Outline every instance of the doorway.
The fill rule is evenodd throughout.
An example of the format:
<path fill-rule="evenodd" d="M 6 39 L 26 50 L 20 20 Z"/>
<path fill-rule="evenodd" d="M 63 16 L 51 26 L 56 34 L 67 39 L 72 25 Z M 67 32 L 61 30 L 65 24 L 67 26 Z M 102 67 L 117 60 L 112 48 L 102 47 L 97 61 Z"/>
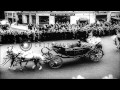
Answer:
<path fill-rule="evenodd" d="M 89 20 L 87 19 L 80 19 L 78 20 L 77 21 L 77 25 L 81 25 L 79 26 L 83 27 L 89 24 Z"/>
<path fill-rule="evenodd" d="M 18 22 L 20 24 L 22 24 L 22 15 L 18 15 L 18 19 L 19 17 Z"/>
<path fill-rule="evenodd" d="M 12 23 L 12 18 L 8 18 L 9 23 Z"/>

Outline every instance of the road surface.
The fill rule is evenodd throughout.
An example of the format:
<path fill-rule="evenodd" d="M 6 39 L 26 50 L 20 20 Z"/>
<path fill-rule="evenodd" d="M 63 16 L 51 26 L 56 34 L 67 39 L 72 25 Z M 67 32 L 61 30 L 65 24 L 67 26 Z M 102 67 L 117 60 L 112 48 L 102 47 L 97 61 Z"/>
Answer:
<path fill-rule="evenodd" d="M 118 50 L 117 49 L 111 37 L 109 36 L 110 37 L 106 37 L 102 38 L 102 40 L 103 50 L 105 54 L 100 62 L 95 63 L 86 61 L 82 60 L 84 61 L 78 59 L 76 60 L 70 59 L 64 59 L 64 60 L 69 62 L 64 63 L 62 67 L 58 69 L 52 69 L 48 66 L 47 65 L 43 65 L 43 69 L 40 71 L 37 69 L 33 70 L 29 69 L 21 71 L 12 71 L 8 70 L 9 63 L 8 63 L 3 67 L 1 67 L 1 74 L 0 78 L 3 79 L 72 79 L 73 77 L 77 77 L 79 75 L 87 79 L 100 79 L 110 74 L 113 75 L 114 78 L 120 78 L 120 51 Z M 33 43 L 32 45 L 32 49 L 30 50 L 36 51 L 34 52 L 40 53 L 40 49 L 45 45 L 46 46 L 52 42 L 45 42 L 40 44 L 36 43 L 37 44 Z M 6 52 L 8 45 L 5 45 L 0 47 L 1 49 L 1 62 L 2 64 L 2 59 L 6 54 Z M 65 40 L 63 41 L 56 41 L 54 42 L 61 43 L 73 43 L 78 41 L 76 40 Z M 19 45 L 14 45 L 14 47 L 18 50 L 20 50 Z M 29 67 L 33 66 L 32 65 L 32 63 L 29 63 Z M 76 61 L 78 60 L 79 60 L 80 61 Z M 70 62 L 73 61 L 75 62 Z M 38 46 L 40 45 L 40 47 Z"/>

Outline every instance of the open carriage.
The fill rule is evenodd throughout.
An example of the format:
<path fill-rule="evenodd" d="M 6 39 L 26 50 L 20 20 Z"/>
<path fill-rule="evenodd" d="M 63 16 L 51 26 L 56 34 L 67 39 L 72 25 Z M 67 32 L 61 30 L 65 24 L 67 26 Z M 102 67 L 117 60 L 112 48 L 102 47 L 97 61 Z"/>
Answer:
<path fill-rule="evenodd" d="M 78 43 L 71 45 L 70 45 L 67 47 L 53 44 L 52 47 L 52 49 L 50 49 L 46 47 L 48 50 L 48 52 L 46 53 L 42 52 L 45 50 L 42 49 L 41 51 L 43 54 L 44 55 L 48 58 L 46 59 L 49 60 L 49 66 L 52 68 L 58 68 L 62 66 L 63 62 L 63 58 L 70 58 L 81 57 L 79 58 L 83 57 L 95 62 L 96 62 L 100 61 L 104 54 L 102 49 L 102 45 L 99 43 L 101 42 L 99 42 L 95 44 L 88 43 L 82 42 L 79 41 Z M 51 51 L 53 51 L 57 54 L 55 55 L 53 55 Z"/>
<path fill-rule="evenodd" d="M 79 57 L 79 58 L 83 57 L 84 58 L 89 58 L 87 59 L 95 62 L 96 62 L 100 61 L 104 54 L 102 49 L 102 45 L 101 45 L 100 41 L 94 41 L 96 40 L 91 39 L 89 39 L 88 42 L 86 42 L 78 41 L 77 43 L 70 45 L 66 46 L 58 45 L 53 43 L 51 49 L 47 47 L 41 49 L 42 55 L 40 54 L 30 53 L 32 54 L 28 53 L 28 55 L 31 57 L 28 57 L 24 55 L 21 55 L 24 53 L 19 52 L 15 54 L 12 50 L 12 49 L 7 51 L 7 55 L 9 60 L 11 60 L 11 66 L 13 66 L 19 64 L 20 64 L 21 68 L 22 69 L 23 69 L 22 62 L 26 62 L 26 63 L 25 67 L 29 61 L 30 61 L 34 62 L 34 66 L 32 67 L 36 67 L 39 62 L 40 68 L 41 70 L 41 65 L 44 64 L 50 64 L 48 65 L 52 68 L 60 68 L 63 64 L 63 58 L 74 58 Z M 28 49 L 27 46 L 28 45 L 25 45 L 29 43 L 25 43 L 24 44 L 21 49 L 22 49 L 23 51 L 23 47 L 26 47 L 26 48 L 24 48 L 24 51 L 26 51 L 30 49 L 31 45 L 29 45 Z M 51 53 L 53 52 L 57 53 L 55 54 Z M 93 44 L 92 40 L 95 42 Z M 46 52 L 43 51 L 48 51 Z M 81 60 L 80 58 L 79 60 Z M 45 50 L 46 49 L 48 50 Z"/>

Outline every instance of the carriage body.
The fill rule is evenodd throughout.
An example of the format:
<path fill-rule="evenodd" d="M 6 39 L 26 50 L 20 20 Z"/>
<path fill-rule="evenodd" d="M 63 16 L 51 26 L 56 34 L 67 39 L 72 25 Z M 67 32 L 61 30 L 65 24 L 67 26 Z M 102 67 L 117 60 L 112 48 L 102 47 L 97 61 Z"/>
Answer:
<path fill-rule="evenodd" d="M 90 55 L 90 53 L 91 53 L 95 50 L 102 50 L 102 45 L 99 43 L 98 43 L 95 45 L 90 45 L 88 42 L 87 45 L 81 45 L 79 48 L 78 46 L 72 47 L 74 45 L 70 46 L 69 47 L 69 48 L 64 47 L 60 46 L 55 46 L 57 45 L 53 46 L 53 50 L 59 55 L 62 57 L 66 56 L 67 57 L 82 57 Z"/>
<path fill-rule="evenodd" d="M 58 68 L 61 67 L 64 61 L 62 60 L 65 58 L 77 58 L 75 57 L 83 58 L 87 58 L 89 60 L 96 62 L 100 61 L 104 54 L 103 50 L 102 49 L 102 44 L 99 42 L 92 44 L 93 43 L 83 42 L 82 43 L 78 42 L 79 43 L 76 43 L 67 47 L 58 45 L 54 45 L 52 46 L 52 50 L 57 54 L 55 55 L 54 55 L 50 52 L 49 51 L 47 55 L 52 58 L 49 58 L 49 63 L 50 67 L 54 68 Z M 81 60 L 80 58 L 79 60 Z"/>

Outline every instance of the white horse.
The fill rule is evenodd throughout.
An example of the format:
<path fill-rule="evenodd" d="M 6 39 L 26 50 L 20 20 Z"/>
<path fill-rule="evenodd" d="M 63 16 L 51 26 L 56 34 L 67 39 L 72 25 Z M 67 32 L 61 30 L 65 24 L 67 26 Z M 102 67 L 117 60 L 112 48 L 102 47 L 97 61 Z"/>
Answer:
<path fill-rule="evenodd" d="M 37 66 L 38 62 L 40 66 L 39 69 L 40 71 L 42 68 L 41 62 L 42 63 L 43 63 L 45 59 L 45 57 L 44 57 L 39 53 L 40 54 L 36 53 L 32 52 L 34 51 L 29 51 L 25 52 L 20 50 L 15 50 L 17 49 L 13 48 L 13 46 L 9 46 L 8 48 L 9 52 L 10 50 L 14 51 L 12 52 L 17 55 L 19 53 L 21 53 L 20 57 L 19 55 L 18 58 L 20 60 L 20 64 L 22 67 L 21 63 L 23 62 L 27 62 L 26 63 L 25 67 L 29 61 L 33 61 L 34 62 L 34 66 L 31 68 L 33 69 Z M 22 61 L 22 59 L 23 59 L 23 60 Z"/>
<path fill-rule="evenodd" d="M 42 68 L 41 62 L 42 63 L 43 63 L 45 59 L 46 58 L 41 55 L 42 54 L 35 53 L 32 51 L 30 52 L 24 52 L 22 56 L 23 57 L 27 59 L 29 62 L 30 59 L 35 58 L 35 60 L 33 60 L 33 61 L 35 65 L 31 67 L 33 68 L 31 69 L 33 69 L 37 66 L 38 62 L 40 66 L 39 69 L 40 71 Z M 28 61 L 26 64 L 27 66 Z"/>

